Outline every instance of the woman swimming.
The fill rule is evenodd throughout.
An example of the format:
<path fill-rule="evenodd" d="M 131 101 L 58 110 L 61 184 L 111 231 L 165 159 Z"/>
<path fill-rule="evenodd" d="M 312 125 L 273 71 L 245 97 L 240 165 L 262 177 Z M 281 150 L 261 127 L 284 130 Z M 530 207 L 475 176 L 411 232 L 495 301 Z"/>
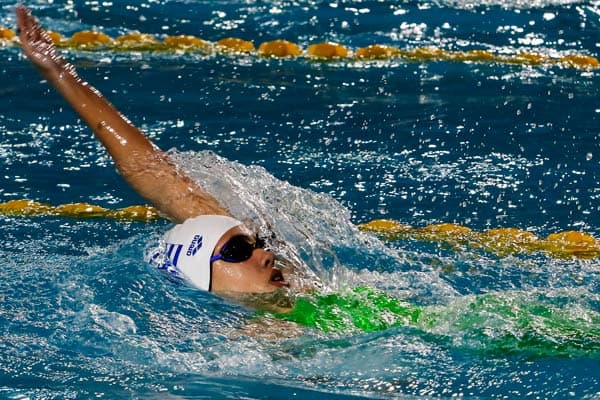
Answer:
<path fill-rule="evenodd" d="M 113 158 L 119 172 L 134 190 L 153 205 L 166 217 L 179 224 L 165 235 L 167 250 L 167 267 L 174 270 L 198 288 L 226 296 L 242 293 L 268 293 L 289 285 L 279 268 L 275 266 L 273 253 L 263 248 L 262 242 L 241 222 L 237 220 L 213 197 L 177 168 L 175 164 L 136 127 L 107 101 L 102 94 L 79 77 L 74 67 L 61 57 L 49 36 L 25 6 L 19 5 L 16 10 L 20 41 L 24 52 L 41 74 L 57 90 L 88 125 Z"/>
<path fill-rule="evenodd" d="M 167 155 L 152 144 L 144 134 L 122 115 L 96 90 L 79 78 L 74 68 L 59 55 L 50 39 L 25 7 L 19 6 L 17 10 L 19 33 L 24 52 L 41 73 L 63 96 L 90 127 L 109 152 L 125 180 L 142 196 L 178 225 L 165 234 L 166 250 L 165 267 L 179 273 L 196 287 L 224 296 L 237 298 L 246 293 L 272 294 L 291 285 L 275 265 L 275 257 L 249 229 L 236 219 L 213 197 L 177 168 Z M 463 338 L 463 343 L 475 343 L 475 347 L 500 351 L 527 351 L 537 355 L 570 356 L 600 352 L 600 314 L 591 306 L 576 313 L 570 312 L 570 293 L 557 294 L 512 292 L 462 297 L 440 306 L 417 306 L 392 297 L 375 289 L 360 287 L 334 293 L 299 295 L 291 312 L 269 314 L 281 320 L 286 320 L 327 332 L 373 331 L 398 327 L 405 327 L 442 343 L 447 338 Z M 599 301 L 596 297 L 590 296 L 590 303 Z"/>

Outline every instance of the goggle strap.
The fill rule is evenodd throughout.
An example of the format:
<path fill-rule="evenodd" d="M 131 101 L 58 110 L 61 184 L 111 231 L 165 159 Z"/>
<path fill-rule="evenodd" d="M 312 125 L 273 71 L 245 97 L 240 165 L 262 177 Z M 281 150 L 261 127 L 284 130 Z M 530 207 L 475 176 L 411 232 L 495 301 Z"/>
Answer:
<path fill-rule="evenodd" d="M 214 256 L 211 256 L 210 260 L 210 264 L 211 263 L 218 260 L 222 258 L 222 255 L 220 254 L 218 254 Z"/>

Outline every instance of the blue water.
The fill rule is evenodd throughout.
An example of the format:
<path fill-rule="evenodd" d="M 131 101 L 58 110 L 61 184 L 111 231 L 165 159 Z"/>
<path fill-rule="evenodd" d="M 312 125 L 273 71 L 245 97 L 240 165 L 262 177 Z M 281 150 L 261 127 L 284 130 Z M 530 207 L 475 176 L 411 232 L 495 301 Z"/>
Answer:
<path fill-rule="evenodd" d="M 525 228 L 541 237 L 562 230 L 581 230 L 600 238 L 599 72 L 552 66 L 528 66 L 493 63 L 407 62 L 400 60 L 365 62 L 260 59 L 255 56 L 205 56 L 196 54 L 65 51 L 81 73 L 163 149 L 170 149 L 177 162 L 240 216 L 271 224 L 307 273 L 334 290 L 366 283 L 418 304 L 449 305 L 461 297 L 491 292 L 510 297 L 512 293 L 541 293 L 569 305 L 574 312 L 600 313 L 599 260 L 559 259 L 537 253 L 502 256 L 473 249 L 456 250 L 437 243 L 403 240 L 385 243 L 359 233 L 353 225 L 382 217 L 415 226 L 451 221 L 478 230 L 501 227 Z M 0 397 L 13 399 L 116 398 L 429 398 L 462 396 L 469 398 L 598 398 L 600 394 L 600 359 L 597 353 L 578 353 L 570 357 L 532 357 L 529 353 L 490 354 L 459 331 L 447 331 L 447 340 L 434 340 L 402 326 L 377 333 L 326 335 L 308 329 L 292 339 L 245 336 L 243 328 L 254 321 L 249 310 L 166 278 L 144 262 L 144 256 L 170 224 L 60 218 L 0 216 L 2 238 L 0 282 Z M 404 1 L 276 1 L 252 2 L 165 1 L 89 2 L 56 0 L 28 2 L 47 28 L 67 34 L 94 27 L 114 37 L 133 29 L 154 34 L 191 34 L 213 41 L 233 35 L 260 42 L 283 37 L 305 47 L 320 40 L 336 40 L 353 49 L 377 42 L 407 48 L 434 46 L 450 50 L 483 49 L 515 55 L 521 50 L 550 55 L 584 54 L 600 57 L 600 4 L 596 1 Z M 59 96 L 49 88 L 13 46 L 0 47 L 0 182 L 0 201 L 25 198 L 55 204 L 84 201 L 113 209 L 143 202 L 117 175 L 109 157 Z M 14 26 L 13 2 L 0 1 L 0 25 Z"/>

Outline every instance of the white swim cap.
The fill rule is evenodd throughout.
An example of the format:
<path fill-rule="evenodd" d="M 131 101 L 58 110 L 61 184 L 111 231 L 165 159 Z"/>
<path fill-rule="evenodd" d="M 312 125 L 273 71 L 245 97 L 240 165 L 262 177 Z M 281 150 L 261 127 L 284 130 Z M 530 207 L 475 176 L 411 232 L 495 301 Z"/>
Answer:
<path fill-rule="evenodd" d="M 220 215 L 203 215 L 186 220 L 165 233 L 164 237 L 167 247 L 166 255 L 172 267 L 195 286 L 203 290 L 209 291 L 211 282 L 211 266 L 210 259 L 216 245 L 221 237 L 232 228 L 240 225 L 243 223 L 231 217 Z"/>

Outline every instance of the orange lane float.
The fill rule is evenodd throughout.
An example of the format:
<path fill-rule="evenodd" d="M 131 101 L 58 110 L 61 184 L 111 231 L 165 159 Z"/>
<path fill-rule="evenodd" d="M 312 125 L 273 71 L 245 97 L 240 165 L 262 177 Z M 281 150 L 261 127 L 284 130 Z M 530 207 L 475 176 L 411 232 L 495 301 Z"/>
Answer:
<path fill-rule="evenodd" d="M 135 50 L 139 51 L 148 50 L 156 50 L 160 47 L 161 43 L 156 39 L 154 35 L 146 34 L 137 32 L 133 32 L 124 35 L 118 36 L 115 40 L 115 47 L 120 50 Z"/>
<path fill-rule="evenodd" d="M 541 245 L 542 249 L 547 251 L 556 256 L 573 256 L 581 258 L 593 258 L 600 255 L 600 244 L 593 236 L 577 231 L 565 231 L 548 235 Z"/>
<path fill-rule="evenodd" d="M 169 36 L 165 37 L 163 41 L 164 45 L 170 48 L 182 50 L 193 50 L 197 49 L 207 51 L 211 49 L 211 43 L 209 42 L 191 35 L 179 35 L 175 36 Z"/>
<path fill-rule="evenodd" d="M 465 226 L 449 223 L 433 224 L 418 228 L 403 224 L 395 220 L 377 219 L 357 226 L 362 231 L 369 232 L 391 241 L 406 239 L 433 241 L 462 249 L 467 247 L 484 250 L 502 256 L 540 251 L 556 258 L 600 258 L 600 242 L 591 235 L 577 231 L 566 231 L 550 234 L 543 240 L 530 232 L 514 228 L 498 228 L 477 232 Z M 156 208 L 150 206 L 138 205 L 113 210 L 86 203 L 73 203 L 56 206 L 24 199 L 0 203 L 0 215 L 17 216 L 54 216 L 80 218 L 107 218 L 134 221 L 151 221 L 162 219 Z"/>
<path fill-rule="evenodd" d="M 539 248 L 539 238 L 531 232 L 526 231 L 515 228 L 497 228 L 487 230 L 479 234 L 475 243 L 487 251 L 493 252 L 503 256 L 506 255 L 533 251 Z"/>
<path fill-rule="evenodd" d="M 550 234 L 546 239 L 540 239 L 533 233 L 515 228 L 499 228 L 478 232 L 474 231 L 467 227 L 455 224 L 434 224 L 419 228 L 414 228 L 392 220 L 375 220 L 358 226 L 361 230 L 374 233 L 387 240 L 410 239 L 432 241 L 449 245 L 453 247 L 480 249 L 502 256 L 540 251 L 556 258 L 567 258 L 571 257 L 584 258 L 595 258 L 600 257 L 600 242 L 591 235 L 576 231 L 567 231 Z"/>
<path fill-rule="evenodd" d="M 444 239 L 449 242 L 455 243 L 464 242 L 470 240 L 473 232 L 470 228 L 460 225 L 448 223 L 443 223 L 439 224 L 428 225 L 424 227 L 415 229 L 416 236 L 425 239 L 435 238 L 436 239 Z"/>
<path fill-rule="evenodd" d="M 249 53 L 254 51 L 255 49 L 253 42 L 245 40 L 238 38 L 230 37 L 221 39 L 216 42 L 217 49 L 223 52 L 228 53 Z"/>
<path fill-rule="evenodd" d="M 1 28 L 0 26 L 0 39 L 11 40 L 15 37 L 15 32 L 10 29 Z"/>
<path fill-rule="evenodd" d="M 358 48 L 355 54 L 357 58 L 362 59 L 388 59 L 397 56 L 401 55 L 401 51 L 397 48 L 389 46 L 376 44 L 365 47 Z"/>
<path fill-rule="evenodd" d="M 524 52 L 518 52 L 515 56 L 511 57 L 505 57 L 506 63 L 511 63 L 529 65 L 538 65 L 550 62 L 549 58 L 542 55 L 536 53 Z"/>
<path fill-rule="evenodd" d="M 113 42 L 111 38 L 107 35 L 103 33 L 94 31 L 80 31 L 73 34 L 71 38 L 67 41 L 67 45 L 73 47 L 82 47 L 80 48 L 103 46 L 111 44 Z"/>
<path fill-rule="evenodd" d="M 19 216 L 55 216 L 79 218 L 108 218 L 121 220 L 140 221 L 152 221 L 160 218 L 158 211 L 154 208 L 149 206 L 134 206 L 113 210 L 108 209 L 98 206 L 85 203 L 74 203 L 55 206 L 30 200 L 13 200 L 4 203 L 0 203 L 0 214 L 4 215 Z"/>
<path fill-rule="evenodd" d="M 456 61 L 460 61 L 483 62 L 492 62 L 496 58 L 494 54 L 486 50 L 470 50 L 463 52 L 455 52 L 461 56 L 453 58 Z"/>
<path fill-rule="evenodd" d="M 52 41 L 55 45 L 59 45 L 63 44 L 63 38 L 61 34 L 60 33 L 48 30 L 46 32 Z"/>
<path fill-rule="evenodd" d="M 558 62 L 564 65 L 569 66 L 574 68 L 589 69 L 594 69 L 600 67 L 600 61 L 596 58 L 591 56 L 581 55 L 568 55 L 560 58 Z"/>
<path fill-rule="evenodd" d="M 382 219 L 378 219 L 359 225 L 359 227 L 362 231 L 374 233 L 379 235 L 383 237 L 388 240 L 396 240 L 412 230 L 413 229 L 411 226 L 402 224 L 398 221 Z"/>
<path fill-rule="evenodd" d="M 477 49 L 462 51 L 452 51 L 430 46 L 410 49 L 403 49 L 381 44 L 374 44 L 356 49 L 352 58 L 352 51 L 341 44 L 326 41 L 309 45 L 305 56 L 311 59 L 323 61 L 341 59 L 368 61 L 373 60 L 398 59 L 413 62 L 432 62 L 437 61 L 495 63 L 530 65 L 556 65 L 566 68 L 573 68 L 585 70 L 600 68 L 600 61 L 592 55 L 574 54 L 552 57 L 530 52 L 521 52 L 511 55 L 493 53 L 487 50 Z M 113 39 L 104 33 L 95 31 L 86 31 L 76 32 L 69 40 L 64 40 L 59 33 L 48 31 L 54 43 L 63 48 L 71 48 L 89 51 L 99 50 L 130 51 L 174 51 L 178 52 L 199 51 L 205 54 L 216 52 L 235 54 L 248 54 L 252 53 L 265 57 L 291 58 L 303 56 L 303 52 L 298 44 L 285 40 L 276 40 L 264 42 L 256 49 L 253 42 L 237 38 L 224 38 L 212 43 L 191 35 L 167 36 L 161 42 L 152 34 L 134 32 Z M 0 27 L 0 42 L 3 46 L 19 44 L 12 30 Z"/>
<path fill-rule="evenodd" d="M 301 55 L 302 51 L 300 47 L 296 44 L 292 42 L 285 40 L 273 40 L 261 44 L 258 49 L 258 54 L 262 56 L 269 57 L 277 57 L 281 58 L 290 57 L 297 57 Z"/>
<path fill-rule="evenodd" d="M 307 50 L 309 57 L 319 59 L 327 59 L 346 58 L 348 55 L 348 51 L 346 47 L 340 44 L 335 43 L 331 42 L 322 42 L 316 44 L 310 45 Z"/>
<path fill-rule="evenodd" d="M 448 60 L 452 53 L 439 48 L 429 47 L 425 47 L 423 48 L 416 48 L 411 50 L 407 50 L 402 52 L 402 57 L 414 61 L 427 61 L 444 60 Z"/>

